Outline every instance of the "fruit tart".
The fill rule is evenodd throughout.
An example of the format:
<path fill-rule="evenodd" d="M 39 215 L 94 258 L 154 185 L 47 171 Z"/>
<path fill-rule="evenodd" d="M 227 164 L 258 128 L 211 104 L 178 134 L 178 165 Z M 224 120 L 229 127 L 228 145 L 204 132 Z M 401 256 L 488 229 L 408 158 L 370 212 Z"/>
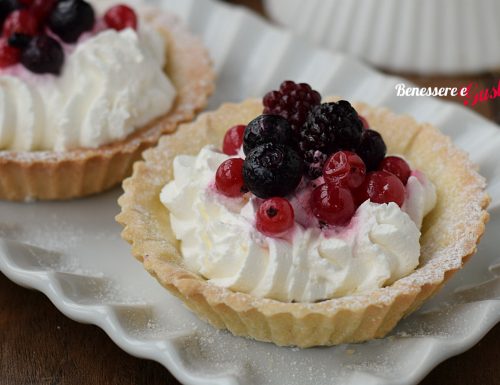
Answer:
<path fill-rule="evenodd" d="M 438 290 L 474 253 L 488 217 L 486 210 L 489 200 L 485 190 L 485 182 L 463 152 L 431 125 L 418 123 L 408 116 L 398 116 L 388 110 L 331 98 L 325 100 L 308 85 L 285 81 L 278 90 L 269 92 L 262 100 L 248 100 L 239 104 L 225 104 L 217 111 L 204 114 L 172 135 L 162 138 L 158 146 L 144 153 L 145 161 L 136 163 L 132 177 L 124 182 L 124 194 L 119 201 L 123 212 L 116 219 L 124 225 L 123 238 L 132 244 L 133 254 L 157 280 L 202 318 L 218 328 L 226 328 L 234 334 L 277 344 L 303 347 L 358 342 L 385 336 L 400 319 L 413 311 Z"/>
<path fill-rule="evenodd" d="M 130 174 L 133 162 L 138 159 L 145 148 L 155 145 L 162 134 L 173 132 L 180 122 L 191 120 L 205 105 L 214 87 L 214 75 L 207 52 L 198 39 L 194 37 L 171 15 L 157 9 L 98 1 L 93 4 L 82 0 L 5 0 L 0 3 L 0 199 L 16 200 L 76 198 L 101 192 L 114 186 Z"/>

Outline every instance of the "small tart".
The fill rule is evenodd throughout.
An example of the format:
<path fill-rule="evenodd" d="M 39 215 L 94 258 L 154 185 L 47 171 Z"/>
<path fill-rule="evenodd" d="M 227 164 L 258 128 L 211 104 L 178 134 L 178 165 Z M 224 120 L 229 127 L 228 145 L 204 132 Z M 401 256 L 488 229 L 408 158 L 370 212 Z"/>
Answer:
<path fill-rule="evenodd" d="M 435 184 L 438 196 L 437 207 L 425 218 L 422 230 L 420 265 L 414 272 L 389 286 L 374 290 L 315 303 L 288 303 L 262 298 L 216 286 L 185 268 L 179 246 L 170 225 L 169 213 L 159 200 L 161 188 L 172 179 L 172 164 L 175 157 L 181 154 L 196 155 L 205 144 L 220 144 L 228 127 L 250 121 L 262 111 L 261 100 L 249 100 L 239 104 L 225 104 L 217 111 L 201 115 L 195 122 L 184 125 L 175 134 L 161 138 L 158 146 L 145 152 L 144 160 L 135 164 L 133 175 L 122 184 L 126 193 L 118 200 L 122 210 L 116 220 L 126 227 L 121 236 L 132 244 L 132 253 L 162 285 L 179 298 L 194 312 L 217 328 L 226 328 L 234 334 L 277 344 L 306 347 L 356 342 L 383 337 L 394 328 L 398 321 L 416 309 L 431 296 L 474 254 L 488 218 L 486 210 L 490 200 L 485 191 L 485 179 L 478 174 L 465 153 L 453 146 L 450 139 L 428 124 L 420 124 L 408 116 L 398 116 L 386 109 L 370 107 L 364 104 L 354 104 L 356 110 L 369 120 L 371 127 L 382 134 L 388 147 L 388 152 L 402 154 L 417 168 L 424 172 Z"/>
<path fill-rule="evenodd" d="M 143 151 L 156 144 L 161 135 L 173 132 L 180 123 L 192 120 L 196 113 L 202 110 L 206 105 L 208 98 L 214 89 L 214 74 L 209 56 L 201 41 L 195 37 L 173 16 L 162 11 L 146 9 L 145 18 L 160 31 L 167 43 L 167 64 L 164 70 L 175 88 L 177 93 L 173 106 L 167 113 L 137 130 L 121 140 L 95 148 L 80 148 L 61 152 L 49 151 L 20 152 L 14 151 L 0 151 L 0 199 L 20 201 L 25 200 L 62 200 L 86 196 L 102 192 L 115 186 L 131 173 L 133 163 L 140 158 Z"/>

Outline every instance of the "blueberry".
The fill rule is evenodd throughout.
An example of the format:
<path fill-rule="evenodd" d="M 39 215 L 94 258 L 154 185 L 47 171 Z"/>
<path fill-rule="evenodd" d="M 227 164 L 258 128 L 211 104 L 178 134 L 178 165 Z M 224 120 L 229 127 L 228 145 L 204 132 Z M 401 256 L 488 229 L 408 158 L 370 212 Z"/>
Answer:
<path fill-rule="evenodd" d="M 48 22 L 50 29 L 64 41 L 68 43 L 75 43 L 83 32 L 91 30 L 95 23 L 95 14 L 91 5 L 85 1 L 81 0 L 60 0 L 56 5 L 51 14 Z"/>
<path fill-rule="evenodd" d="M 60 73 L 64 60 L 64 52 L 59 42 L 52 38 L 46 35 L 41 35 L 33 38 L 23 51 L 21 58 L 21 63 L 32 72 L 39 74 L 49 73 L 56 74 Z"/>
<path fill-rule="evenodd" d="M 266 143 L 255 148 L 249 153 L 244 162 L 243 169 L 243 176 L 245 185 L 252 193 L 261 198 L 282 197 L 287 195 L 294 191 L 302 179 L 303 167 L 303 161 L 297 152 L 290 147 L 282 144 Z"/>
<path fill-rule="evenodd" d="M 286 119 L 277 115 L 260 115 L 249 123 L 246 128 L 244 133 L 243 146 L 244 153 L 247 154 L 256 147 L 265 143 L 284 144 L 291 144 L 292 136 L 292 128 Z"/>
<path fill-rule="evenodd" d="M 356 151 L 356 152 L 362 159 L 367 167 L 367 171 L 372 171 L 377 170 L 380 163 L 384 158 L 386 154 L 387 149 L 384 141 L 381 135 L 376 131 L 369 129 L 363 131 L 360 143 Z"/>

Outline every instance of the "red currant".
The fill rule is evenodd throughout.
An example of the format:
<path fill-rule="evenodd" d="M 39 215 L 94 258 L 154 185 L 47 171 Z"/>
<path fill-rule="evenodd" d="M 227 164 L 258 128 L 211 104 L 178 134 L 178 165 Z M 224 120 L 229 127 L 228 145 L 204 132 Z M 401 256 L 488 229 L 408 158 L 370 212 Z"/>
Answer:
<path fill-rule="evenodd" d="M 43 23 L 45 20 L 49 15 L 53 9 L 56 4 L 56 0 L 31 0 L 31 6 L 30 10 L 37 19 L 39 22 Z"/>
<path fill-rule="evenodd" d="M 278 197 L 274 198 L 271 198 L 264 201 L 259 208 L 256 217 L 256 226 L 259 231 L 265 235 L 273 237 L 278 237 L 283 235 L 294 226 L 294 211 L 292 206 L 288 200 Z"/>
<path fill-rule="evenodd" d="M 236 197 L 242 195 L 244 192 L 243 172 L 242 172 L 244 161 L 240 158 L 232 158 L 223 162 L 219 167 L 216 173 L 215 182 L 218 191 L 229 197 Z"/>
<path fill-rule="evenodd" d="M 340 226 L 347 224 L 355 213 L 355 206 L 352 194 L 349 190 L 340 186 L 327 184 L 325 183 L 314 189 L 311 195 L 310 203 L 313 214 L 322 222 L 329 225 Z"/>
<path fill-rule="evenodd" d="M 8 67 L 16 64 L 20 61 L 21 51 L 17 48 L 13 47 L 8 44 L 8 40 L 5 38 L 0 38 L 0 68 Z"/>
<path fill-rule="evenodd" d="M 242 146 L 244 133 L 246 126 L 244 125 L 237 125 L 230 128 L 226 133 L 224 137 L 223 144 L 223 152 L 228 155 L 236 155 L 240 147 Z"/>
<path fill-rule="evenodd" d="M 359 191 L 362 200 L 370 199 L 372 202 L 381 204 L 385 203 L 394 202 L 401 207 L 403 205 L 405 197 L 405 187 L 399 178 L 393 174 L 383 171 L 376 171 L 374 172 L 370 172 L 364 182 Z"/>
<path fill-rule="evenodd" d="M 3 31 L 4 36 L 8 38 L 13 34 L 16 33 L 32 36 L 36 35 L 38 31 L 39 25 L 38 21 L 34 15 L 29 11 L 25 9 L 20 9 L 22 10 L 17 10 L 11 13 L 4 22 Z"/>
<path fill-rule="evenodd" d="M 404 185 L 406 185 L 409 178 L 411 174 L 411 170 L 407 162 L 403 159 L 399 157 L 393 156 L 389 156 L 384 159 L 379 166 L 379 170 L 388 172 L 393 174 L 399 178 Z"/>
<path fill-rule="evenodd" d="M 350 189 L 354 189 L 360 186 L 364 181 L 366 174 L 366 167 L 362 159 L 355 153 L 348 151 L 339 151 L 330 156 L 326 162 L 323 169 L 323 175 L 326 183 L 337 184 L 340 186 Z"/>
<path fill-rule="evenodd" d="M 130 28 L 137 29 L 137 15 L 133 9 L 123 4 L 114 6 L 107 11 L 104 16 L 104 19 L 107 26 L 118 31 L 122 30 L 126 28 Z"/>
<path fill-rule="evenodd" d="M 367 120 L 363 116 L 359 115 L 358 116 L 361 121 L 363 125 L 363 129 L 369 129 L 369 124 Z"/>

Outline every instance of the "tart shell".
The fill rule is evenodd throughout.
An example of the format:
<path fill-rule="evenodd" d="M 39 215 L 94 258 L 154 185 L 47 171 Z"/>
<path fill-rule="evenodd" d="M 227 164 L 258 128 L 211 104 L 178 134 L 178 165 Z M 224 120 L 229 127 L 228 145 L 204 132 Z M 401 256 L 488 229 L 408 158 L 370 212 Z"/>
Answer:
<path fill-rule="evenodd" d="M 115 186 L 131 173 L 133 163 L 139 159 L 144 150 L 156 144 L 161 135 L 173 132 L 180 123 L 192 120 L 196 113 L 204 108 L 210 95 L 214 89 L 214 74 L 208 53 L 199 39 L 190 34 L 177 19 L 169 14 L 146 8 L 145 16 L 165 37 L 167 44 L 167 64 L 164 70 L 172 82 L 177 92 L 176 98 L 170 111 L 163 116 L 158 118 L 121 140 L 96 148 L 81 148 L 62 152 L 44 151 L 23 152 L 7 151 L 0 151 L 0 199 L 17 201 L 30 200 L 62 200 L 86 196 L 102 192 Z"/>
<path fill-rule="evenodd" d="M 261 100 L 249 100 L 239 104 L 225 104 L 217 111 L 203 114 L 194 122 L 183 126 L 174 134 L 161 138 L 158 146 L 145 152 L 143 161 L 135 163 L 133 176 L 123 183 L 125 193 L 119 200 L 122 211 L 116 218 L 125 228 L 121 236 L 132 245 L 132 253 L 162 285 L 179 298 L 196 314 L 217 328 L 226 328 L 234 334 L 281 345 L 305 347 L 358 342 L 383 337 L 394 328 L 398 321 L 416 309 L 431 296 L 474 254 L 488 218 L 486 210 L 490 200 L 485 191 L 485 180 L 477 172 L 465 153 L 453 146 L 450 140 L 431 125 L 418 123 L 408 116 L 397 116 L 388 110 L 360 104 L 354 106 L 384 137 L 390 153 L 403 154 L 419 169 L 426 173 L 436 186 L 438 197 L 437 207 L 425 218 L 422 230 L 420 264 L 414 272 L 386 287 L 375 290 L 314 303 L 288 303 L 262 298 L 216 286 L 184 267 L 179 245 L 171 229 L 168 210 L 161 204 L 159 197 L 161 189 L 172 177 L 172 162 L 176 155 L 183 154 L 196 155 L 205 144 L 219 145 L 228 127 L 249 121 L 262 112 Z"/>

